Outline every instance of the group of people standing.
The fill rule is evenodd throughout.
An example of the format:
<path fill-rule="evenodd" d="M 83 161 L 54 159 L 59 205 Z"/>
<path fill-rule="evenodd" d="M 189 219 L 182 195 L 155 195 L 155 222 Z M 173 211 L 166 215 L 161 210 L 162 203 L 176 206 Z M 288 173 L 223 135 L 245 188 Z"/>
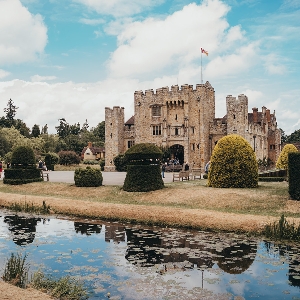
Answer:
<path fill-rule="evenodd" d="M 47 167 L 45 163 L 45 161 L 44 163 L 41 159 L 40 161 L 39 159 L 38 168 L 44 171 L 47 171 Z"/>

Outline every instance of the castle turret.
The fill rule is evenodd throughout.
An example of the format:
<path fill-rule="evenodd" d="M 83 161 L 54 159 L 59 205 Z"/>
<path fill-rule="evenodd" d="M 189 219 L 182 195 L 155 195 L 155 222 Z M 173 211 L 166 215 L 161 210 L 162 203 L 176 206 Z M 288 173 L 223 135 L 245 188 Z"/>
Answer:
<path fill-rule="evenodd" d="M 114 106 L 113 109 L 106 107 L 105 110 L 105 154 L 106 152 L 105 159 L 105 171 L 115 171 L 115 167 L 113 161 L 114 157 L 120 154 L 124 153 L 124 107 Z"/>
<path fill-rule="evenodd" d="M 227 116 L 227 134 L 237 134 L 245 138 L 245 134 L 247 129 L 248 129 L 248 99 L 246 95 L 242 94 L 240 96 L 239 94 L 238 99 L 237 99 L 231 95 L 226 96 Z"/>

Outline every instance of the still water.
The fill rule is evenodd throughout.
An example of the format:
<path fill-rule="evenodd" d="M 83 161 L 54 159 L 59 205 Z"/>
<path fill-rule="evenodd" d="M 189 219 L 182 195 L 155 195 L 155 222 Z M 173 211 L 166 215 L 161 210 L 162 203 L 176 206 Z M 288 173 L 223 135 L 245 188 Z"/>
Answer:
<path fill-rule="evenodd" d="M 5 263 L 12 253 L 26 254 L 31 273 L 40 269 L 47 275 L 60 277 L 70 275 L 82 280 L 89 291 L 91 299 L 107 299 L 107 293 L 110 292 L 110 299 L 177 299 L 300 299 L 300 244 L 291 246 L 279 245 L 259 239 L 230 233 L 212 233 L 200 231 L 153 227 L 83 219 L 58 218 L 54 216 L 36 217 L 24 214 L 18 215 L 3 208 L 0 212 L 0 276 L 2 274 Z"/>

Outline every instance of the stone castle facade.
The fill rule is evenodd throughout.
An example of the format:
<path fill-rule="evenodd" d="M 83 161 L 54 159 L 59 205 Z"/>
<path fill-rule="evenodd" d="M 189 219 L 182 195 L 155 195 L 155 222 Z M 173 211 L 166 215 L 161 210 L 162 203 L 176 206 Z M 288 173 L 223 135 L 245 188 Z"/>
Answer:
<path fill-rule="evenodd" d="M 177 158 L 181 163 L 188 162 L 192 167 L 204 169 L 206 162 L 209 161 L 214 147 L 220 138 L 230 134 L 238 134 L 247 140 L 253 148 L 258 159 L 270 158 L 275 164 L 281 150 L 281 134 L 277 126 L 275 111 L 272 115 L 269 109 L 263 106 L 260 113 L 257 108 L 253 108 L 251 113 L 248 112 L 248 99 L 246 95 L 240 95 L 236 98 L 230 95 L 226 97 L 227 114 L 222 118 L 215 118 L 215 92 L 210 83 L 197 84 L 195 90 L 192 85 L 172 86 L 171 89 L 164 87 L 156 90 L 136 91 L 134 95 L 134 116 L 124 123 L 124 107 L 105 108 L 105 171 L 114 171 L 113 157 L 122 154 L 134 144 L 143 143 L 153 143 L 160 147 L 171 149 L 170 159 Z"/>

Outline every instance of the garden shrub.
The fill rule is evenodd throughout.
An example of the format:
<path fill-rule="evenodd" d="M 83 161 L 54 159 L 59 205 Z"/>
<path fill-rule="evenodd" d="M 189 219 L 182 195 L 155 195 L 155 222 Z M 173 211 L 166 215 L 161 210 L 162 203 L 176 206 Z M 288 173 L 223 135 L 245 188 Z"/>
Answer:
<path fill-rule="evenodd" d="M 99 163 L 100 165 L 100 170 L 103 171 L 104 171 L 105 164 L 105 160 L 103 159 L 101 159 Z"/>
<path fill-rule="evenodd" d="M 288 168 L 289 188 L 289 194 L 292 200 L 300 200 L 300 152 L 293 152 L 288 154 Z"/>
<path fill-rule="evenodd" d="M 12 152 L 11 161 L 11 168 L 5 170 L 4 175 L 3 184 L 10 184 L 14 185 L 23 184 L 34 182 L 43 181 L 43 178 L 41 178 L 40 170 L 36 168 L 35 160 L 35 156 L 32 148 L 27 146 L 19 146 Z"/>
<path fill-rule="evenodd" d="M 121 172 L 126 172 L 127 170 L 127 163 L 125 159 L 125 155 L 124 154 L 120 154 L 115 157 L 114 157 L 113 161 L 116 168 L 116 171 Z"/>
<path fill-rule="evenodd" d="M 127 168 L 127 172 L 123 188 L 125 191 L 134 192 L 145 192 L 159 189 L 163 189 L 164 185 L 161 174 L 160 165 L 160 160 L 162 156 L 162 152 L 158 147 L 153 144 L 147 143 L 140 144 L 136 144 L 125 152 L 125 159 L 128 163 Z"/>
<path fill-rule="evenodd" d="M 12 153 L 11 162 L 11 166 L 14 167 L 35 167 L 35 157 L 34 152 L 32 148 L 28 146 L 18 146 Z"/>
<path fill-rule="evenodd" d="M 50 170 L 54 171 L 54 165 L 58 163 L 59 159 L 59 157 L 56 153 L 52 152 L 50 152 L 45 154 L 45 163 L 47 167 L 48 170 Z"/>
<path fill-rule="evenodd" d="M 101 186 L 103 181 L 103 177 L 101 172 L 99 169 L 95 169 L 88 166 L 86 169 L 76 169 L 74 175 L 74 177 L 75 185 L 79 187 L 96 187 Z"/>
<path fill-rule="evenodd" d="M 292 144 L 286 144 L 283 148 L 277 160 L 276 164 L 276 168 L 281 169 L 287 169 L 288 167 L 288 154 L 291 153 L 298 152 L 297 148 Z"/>
<path fill-rule="evenodd" d="M 255 154 L 249 143 L 241 136 L 234 134 L 223 137 L 219 140 L 212 153 L 210 167 L 208 175 L 208 185 L 213 187 L 222 188 L 254 188 L 258 186 L 258 166 Z"/>
<path fill-rule="evenodd" d="M 80 162 L 80 157 L 75 153 L 77 152 L 71 151 L 61 151 L 58 153 L 59 157 L 59 163 L 60 165 L 64 165 L 79 164 Z"/>

